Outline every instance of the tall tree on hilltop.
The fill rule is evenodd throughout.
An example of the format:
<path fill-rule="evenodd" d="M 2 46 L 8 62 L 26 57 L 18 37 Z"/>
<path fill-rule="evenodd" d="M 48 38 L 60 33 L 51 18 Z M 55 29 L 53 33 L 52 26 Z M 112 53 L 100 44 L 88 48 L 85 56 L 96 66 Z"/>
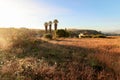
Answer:
<path fill-rule="evenodd" d="M 53 21 L 55 30 L 57 30 L 57 28 L 59 21 L 56 19 Z"/>
<path fill-rule="evenodd" d="M 46 34 L 48 31 L 48 23 L 46 22 L 44 23 Z"/>
<path fill-rule="evenodd" d="M 52 21 L 49 21 L 48 25 L 49 23 L 49 29 L 50 33 L 51 33 Z"/>

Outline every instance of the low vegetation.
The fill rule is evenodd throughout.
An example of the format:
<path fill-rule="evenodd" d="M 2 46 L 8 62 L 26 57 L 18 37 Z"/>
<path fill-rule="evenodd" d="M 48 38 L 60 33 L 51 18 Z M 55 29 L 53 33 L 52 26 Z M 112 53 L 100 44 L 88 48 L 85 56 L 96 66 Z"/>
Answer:
<path fill-rule="evenodd" d="M 56 35 L 55 36 L 59 38 L 62 37 L 69 37 L 69 32 L 68 31 L 63 29 L 60 29 L 55 32 Z"/>
<path fill-rule="evenodd" d="M 119 80 L 120 78 L 120 47 L 119 43 L 120 37 L 109 37 L 104 39 L 100 38 L 92 38 L 88 39 L 86 38 L 82 39 L 74 38 L 58 38 L 51 40 L 46 41 L 35 35 L 43 35 L 39 33 L 41 32 L 40 31 L 25 29 L 4 29 L 0 31 L 0 80 Z"/>
<path fill-rule="evenodd" d="M 84 35 L 79 35 L 79 38 L 106 38 L 106 36 L 102 34 L 95 34 L 97 35 L 93 34 L 90 35 L 88 34 Z"/>
<path fill-rule="evenodd" d="M 86 36 L 89 35 L 90 36 L 94 35 L 103 34 L 99 31 L 93 30 L 84 30 L 80 29 L 82 30 L 78 29 L 68 29 L 69 33 L 70 33 L 70 37 L 79 37 L 79 34 L 85 34 Z"/>
<path fill-rule="evenodd" d="M 54 36 L 50 33 L 47 33 L 43 35 L 43 38 L 51 40 L 53 37 Z"/>

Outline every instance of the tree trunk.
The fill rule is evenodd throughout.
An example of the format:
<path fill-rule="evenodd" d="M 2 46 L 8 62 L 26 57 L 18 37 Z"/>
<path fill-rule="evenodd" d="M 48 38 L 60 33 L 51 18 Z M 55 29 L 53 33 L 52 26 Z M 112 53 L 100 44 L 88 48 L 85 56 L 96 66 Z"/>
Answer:
<path fill-rule="evenodd" d="M 45 26 L 45 30 L 47 34 L 47 26 Z"/>
<path fill-rule="evenodd" d="M 57 29 L 57 24 L 53 25 L 55 26 L 55 32 Z"/>
<path fill-rule="evenodd" d="M 49 25 L 49 30 L 51 34 L 51 25 Z"/>

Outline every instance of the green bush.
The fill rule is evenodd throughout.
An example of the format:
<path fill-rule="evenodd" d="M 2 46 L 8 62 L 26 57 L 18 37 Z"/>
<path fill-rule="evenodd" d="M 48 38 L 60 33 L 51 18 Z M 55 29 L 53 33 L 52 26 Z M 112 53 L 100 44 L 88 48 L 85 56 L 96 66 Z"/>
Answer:
<path fill-rule="evenodd" d="M 106 36 L 101 34 L 95 34 L 97 35 L 91 34 L 93 35 L 84 35 L 80 37 L 83 38 L 106 38 Z"/>
<path fill-rule="evenodd" d="M 47 33 L 46 35 L 45 33 L 43 37 L 47 39 L 52 39 L 52 34 L 51 33 Z"/>
<path fill-rule="evenodd" d="M 69 37 L 69 32 L 67 32 L 67 31 L 63 29 L 60 29 L 56 31 L 56 37 Z"/>
<path fill-rule="evenodd" d="M 92 35 L 92 38 L 106 38 L 106 36 L 102 34 L 98 34 L 96 35 Z"/>
<path fill-rule="evenodd" d="M 81 38 L 91 38 L 93 36 L 89 35 L 85 35 L 81 36 Z"/>

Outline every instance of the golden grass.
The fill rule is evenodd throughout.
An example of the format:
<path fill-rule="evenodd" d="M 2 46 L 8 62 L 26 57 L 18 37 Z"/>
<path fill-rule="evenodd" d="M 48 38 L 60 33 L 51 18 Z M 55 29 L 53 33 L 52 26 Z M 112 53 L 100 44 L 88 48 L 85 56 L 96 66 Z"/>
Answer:
<path fill-rule="evenodd" d="M 120 74 L 120 37 L 110 37 L 106 38 L 102 39 L 104 38 L 95 38 L 79 39 L 74 39 L 68 38 L 64 39 L 62 38 L 56 41 L 51 41 L 51 43 L 56 44 L 63 45 L 72 46 L 79 47 L 80 49 L 79 48 L 80 53 L 81 51 L 81 47 L 86 49 L 84 52 L 88 54 L 89 54 L 93 53 L 94 57 L 96 57 L 99 61 L 103 63 L 108 67 L 112 69 L 119 74 Z M 91 51 L 92 50 L 94 51 Z"/>
<path fill-rule="evenodd" d="M 120 37 L 97 38 L 85 38 L 81 39 L 75 38 L 61 38 L 54 40 L 46 40 L 36 37 L 34 33 L 28 30 L 13 30 L 12 28 L 12 33 L 8 34 L 11 30 L 10 28 L 10 30 L 0 33 L 4 36 L 0 38 L 0 80 L 119 80 L 120 78 Z M 6 46 L 10 45 L 7 50 Z"/>

